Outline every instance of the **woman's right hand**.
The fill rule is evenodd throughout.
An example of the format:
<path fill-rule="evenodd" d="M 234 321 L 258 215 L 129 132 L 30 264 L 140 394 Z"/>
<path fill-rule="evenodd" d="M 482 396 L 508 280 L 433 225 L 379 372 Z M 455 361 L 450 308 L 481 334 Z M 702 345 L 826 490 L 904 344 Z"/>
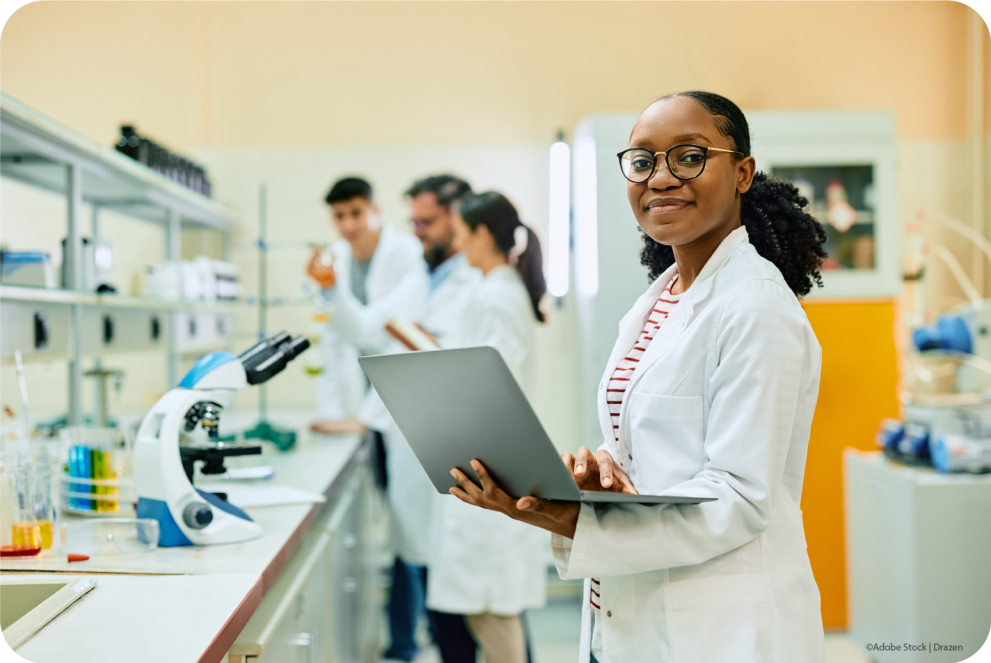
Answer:
<path fill-rule="evenodd" d="M 332 288 L 336 281 L 336 274 L 334 270 L 332 259 L 328 262 L 324 254 L 324 250 L 319 248 L 315 248 L 307 266 L 307 273 L 312 278 L 324 289 Z"/>
<path fill-rule="evenodd" d="M 571 473 L 580 490 L 639 494 L 623 469 L 618 466 L 610 453 L 604 449 L 594 453 L 587 447 L 583 446 L 578 450 L 577 457 L 569 452 L 561 455 L 562 460 Z"/>

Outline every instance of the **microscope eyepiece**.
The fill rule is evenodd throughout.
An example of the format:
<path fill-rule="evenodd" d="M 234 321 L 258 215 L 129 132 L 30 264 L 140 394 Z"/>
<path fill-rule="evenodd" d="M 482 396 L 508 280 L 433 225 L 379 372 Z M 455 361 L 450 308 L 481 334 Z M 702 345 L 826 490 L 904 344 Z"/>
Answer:
<path fill-rule="evenodd" d="M 269 339 L 260 342 L 241 355 L 240 359 L 245 369 L 248 383 L 252 385 L 263 383 L 283 370 L 290 361 L 310 347 L 308 339 L 302 336 L 293 338 L 286 332 L 282 332 Z"/>

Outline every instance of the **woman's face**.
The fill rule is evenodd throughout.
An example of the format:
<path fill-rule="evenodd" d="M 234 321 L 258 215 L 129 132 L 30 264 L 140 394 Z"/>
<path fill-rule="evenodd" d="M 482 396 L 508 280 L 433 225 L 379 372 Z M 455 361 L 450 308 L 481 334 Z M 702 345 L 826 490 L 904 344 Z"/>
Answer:
<path fill-rule="evenodd" d="M 452 247 L 463 254 L 472 267 L 479 267 L 482 263 L 485 256 L 493 250 L 494 244 L 486 226 L 480 225 L 473 231 L 458 213 L 454 215 L 454 234 Z"/>
<path fill-rule="evenodd" d="M 628 199 L 640 226 L 654 241 L 671 246 L 684 246 L 715 233 L 726 233 L 740 225 L 740 195 L 749 189 L 754 174 L 754 161 L 751 156 L 735 162 L 733 154 L 709 151 L 703 173 L 695 179 L 684 181 L 672 176 L 662 155 L 658 155 L 657 167 L 651 178 L 643 183 L 627 182 Z M 712 115 L 696 101 L 688 97 L 673 97 L 653 104 L 641 115 L 631 135 L 629 146 L 663 152 L 676 145 L 686 143 L 732 150 L 737 149 L 732 140 L 720 132 Z"/>

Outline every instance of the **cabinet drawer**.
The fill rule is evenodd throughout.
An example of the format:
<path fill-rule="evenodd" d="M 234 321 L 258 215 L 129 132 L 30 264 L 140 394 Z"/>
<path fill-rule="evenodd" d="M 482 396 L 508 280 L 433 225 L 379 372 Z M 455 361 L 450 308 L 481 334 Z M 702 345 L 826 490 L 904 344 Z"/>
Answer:
<path fill-rule="evenodd" d="M 321 623 L 326 607 L 324 590 L 327 570 L 325 562 L 330 536 L 325 533 L 318 533 L 306 539 L 271 587 L 229 651 L 229 656 L 233 661 L 238 656 L 251 657 L 244 660 L 260 663 L 322 663 L 324 647 Z"/>

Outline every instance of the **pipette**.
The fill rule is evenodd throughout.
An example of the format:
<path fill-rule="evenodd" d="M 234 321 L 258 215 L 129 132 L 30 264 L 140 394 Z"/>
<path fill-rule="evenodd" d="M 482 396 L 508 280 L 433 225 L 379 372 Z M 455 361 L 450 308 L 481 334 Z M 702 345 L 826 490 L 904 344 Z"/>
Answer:
<path fill-rule="evenodd" d="M 20 350 L 15 350 L 15 362 L 20 392 L 25 431 L 25 436 L 29 436 L 32 428 L 29 412 L 29 405 L 27 389 L 23 366 L 22 358 Z"/>

